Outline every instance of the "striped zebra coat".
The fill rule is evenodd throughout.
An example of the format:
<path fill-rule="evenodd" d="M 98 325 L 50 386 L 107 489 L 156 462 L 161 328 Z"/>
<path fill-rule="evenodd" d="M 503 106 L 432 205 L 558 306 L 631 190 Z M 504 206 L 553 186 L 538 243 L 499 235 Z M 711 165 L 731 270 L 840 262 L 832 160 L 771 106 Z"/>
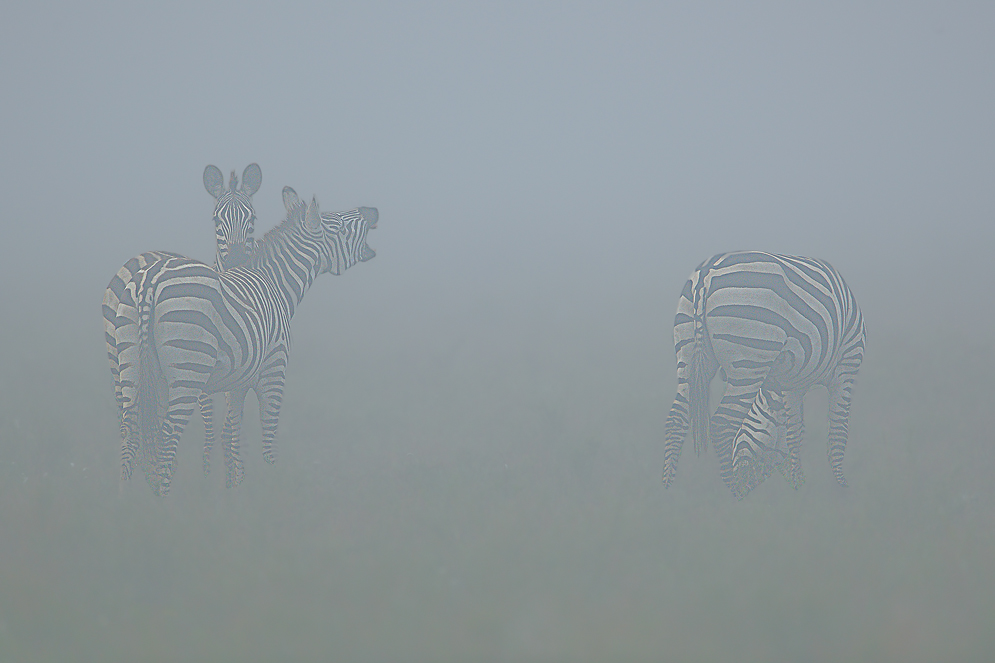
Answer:
<path fill-rule="evenodd" d="M 215 268 L 219 271 L 246 262 L 254 250 L 252 235 L 256 218 L 251 198 L 260 189 L 262 174 L 258 164 L 252 163 L 243 170 L 241 186 L 233 170 L 226 189 L 220 169 L 212 165 L 206 167 L 203 176 L 204 187 L 216 200 L 213 216 L 215 228 L 216 246 Z M 165 259 L 182 257 L 177 254 L 160 251 L 151 251 L 136 256 L 124 264 L 115 275 L 106 289 L 102 305 L 107 353 L 115 386 L 115 397 L 119 407 L 123 440 L 126 435 L 123 416 L 122 386 L 120 381 L 119 340 L 120 330 L 125 326 L 138 324 L 136 293 L 141 292 L 151 271 L 161 268 L 160 262 Z M 209 471 L 209 455 L 214 438 L 212 401 L 207 394 L 200 394 L 199 403 L 205 427 L 205 473 Z"/>
<path fill-rule="evenodd" d="M 142 444 L 153 450 L 156 472 L 154 491 L 167 495 L 174 466 L 177 445 L 200 393 L 231 392 L 236 402 L 229 414 L 237 427 L 247 390 L 254 389 L 260 402 L 265 460 L 275 461 L 275 437 L 290 346 L 290 319 L 314 279 L 323 272 L 339 274 L 357 262 L 370 260 L 375 254 L 366 242 L 367 232 L 376 226 L 378 215 L 374 207 L 322 216 L 315 201 L 306 207 L 297 201 L 284 222 L 256 243 L 256 251 L 247 264 L 219 273 L 203 263 L 187 258 L 167 257 L 157 275 L 150 277 L 137 298 L 139 325 L 126 327 L 127 358 L 122 352 L 121 382 L 126 438 L 122 448 L 122 475 L 127 478 Z M 229 486 L 241 480 L 242 468 L 235 448 L 227 469 Z M 296 199 L 296 194 L 286 187 L 285 200 Z"/>
<path fill-rule="evenodd" d="M 732 449 L 734 482 L 732 489 L 737 499 L 742 499 L 751 490 L 764 481 L 776 469 L 790 482 L 788 456 L 785 446 L 787 434 L 788 420 L 782 392 L 762 386 L 734 439 Z"/>
<path fill-rule="evenodd" d="M 848 417 L 853 383 L 863 357 L 865 334 L 862 315 L 853 294 L 839 273 L 823 260 L 755 252 L 720 253 L 701 264 L 688 279 L 679 300 L 674 329 L 678 388 L 667 422 L 663 478 L 665 486 L 673 482 L 682 445 L 689 428 L 698 454 L 711 438 L 719 458 L 721 478 L 737 497 L 742 497 L 778 464 L 778 454 L 753 444 L 747 425 L 759 430 L 768 425 L 786 428 L 784 471 L 796 489 L 803 480 L 799 451 L 803 433 L 802 397 L 811 386 L 826 385 L 830 397 L 828 455 L 835 479 L 846 486 L 841 464 L 848 435 Z M 709 417 L 708 395 L 710 381 L 720 368 L 727 385 L 716 412 Z"/>

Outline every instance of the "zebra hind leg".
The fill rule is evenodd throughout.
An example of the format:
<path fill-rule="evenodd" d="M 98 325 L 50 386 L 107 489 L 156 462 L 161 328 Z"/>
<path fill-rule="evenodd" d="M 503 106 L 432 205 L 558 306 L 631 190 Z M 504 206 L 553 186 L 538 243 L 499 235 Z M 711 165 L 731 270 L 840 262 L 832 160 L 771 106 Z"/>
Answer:
<path fill-rule="evenodd" d="M 237 487 L 244 477 L 244 467 L 239 455 L 239 439 L 241 422 L 247 390 L 243 389 L 237 392 L 226 392 L 227 407 L 227 414 L 222 435 L 226 468 L 226 488 Z"/>
<path fill-rule="evenodd" d="M 132 475 L 134 466 L 139 447 L 138 438 L 138 434 L 137 413 L 134 408 L 122 409 L 121 438 L 122 438 L 121 459 L 121 480 L 129 480 Z"/>
<path fill-rule="evenodd" d="M 708 406 L 708 386 L 718 369 L 718 364 L 701 343 L 695 344 L 689 342 L 684 344 L 678 354 L 677 375 L 678 389 L 666 422 L 666 433 L 664 453 L 663 483 L 666 488 L 673 482 L 682 447 L 690 429 L 695 428 L 692 432 L 692 437 L 697 438 L 696 451 L 700 453 L 709 439 Z M 704 413 L 704 421 L 692 423 L 693 415 Z"/>
<path fill-rule="evenodd" d="M 853 384 L 853 378 L 846 380 L 841 380 L 830 388 L 829 409 L 829 433 L 827 443 L 827 451 L 830 464 L 835 478 L 841 486 L 846 487 L 847 483 L 842 468 L 842 463 L 848 436 L 848 420 Z"/>
<path fill-rule="evenodd" d="M 786 435 L 787 457 L 786 466 L 788 482 L 797 490 L 805 482 L 801 464 L 800 451 L 804 433 L 803 404 L 803 391 L 790 391 L 785 394 L 785 412 L 787 420 L 787 430 Z"/>
<path fill-rule="evenodd" d="M 156 440 L 156 468 L 158 476 L 158 487 L 155 492 L 164 498 L 169 492 L 172 474 L 174 473 L 178 442 L 193 413 L 193 404 L 197 399 L 197 395 L 188 393 L 188 389 L 184 389 L 170 399 L 163 422 Z M 172 393 L 177 393 L 175 388 Z"/>
<path fill-rule="evenodd" d="M 264 460 L 271 464 L 276 462 L 276 453 L 275 442 L 276 434 L 282 402 L 284 382 L 284 373 L 283 368 L 286 364 L 285 360 L 281 363 L 265 371 L 256 389 L 262 433 L 262 446 Z"/>
<path fill-rule="evenodd" d="M 210 455 L 215 439 L 213 424 L 213 404 L 211 396 L 202 391 L 198 397 L 198 402 L 204 425 L 205 433 L 205 439 L 203 451 L 203 470 L 206 477 L 210 472 Z"/>
<path fill-rule="evenodd" d="M 687 406 L 687 399 L 679 393 L 670 411 L 666 424 L 666 437 L 664 453 L 664 464 L 662 479 L 664 487 L 669 487 L 676 477 L 676 469 L 684 439 L 687 435 L 690 425 Z"/>

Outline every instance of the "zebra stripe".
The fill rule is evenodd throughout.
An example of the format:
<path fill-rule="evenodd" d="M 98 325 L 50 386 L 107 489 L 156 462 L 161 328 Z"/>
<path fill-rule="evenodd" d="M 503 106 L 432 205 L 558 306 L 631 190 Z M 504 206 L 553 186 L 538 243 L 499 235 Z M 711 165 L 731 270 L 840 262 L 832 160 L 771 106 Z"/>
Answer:
<path fill-rule="evenodd" d="M 288 212 L 286 220 L 256 243 L 256 252 L 246 264 L 220 273 L 201 262 L 181 257 L 167 257 L 137 296 L 139 324 L 126 327 L 127 358 L 122 355 L 121 381 L 127 436 L 122 448 L 122 464 L 134 458 L 143 444 L 151 449 L 156 461 L 156 493 L 168 493 L 178 442 L 200 393 L 230 392 L 225 438 L 236 442 L 243 404 L 248 389 L 256 391 L 262 419 L 264 459 L 275 462 L 275 437 L 290 346 L 290 321 L 305 293 L 319 273 L 339 274 L 353 264 L 371 259 L 376 254 L 366 243 L 367 232 L 376 226 L 378 213 L 373 207 L 322 216 L 315 201 L 305 207 L 289 186 L 283 190 Z M 229 486 L 237 484 L 244 476 L 236 445 L 225 453 Z"/>
<path fill-rule="evenodd" d="M 839 273 L 824 260 L 753 252 L 719 254 L 702 263 L 690 276 L 680 296 L 674 327 L 678 390 L 667 421 L 663 484 L 672 484 L 683 441 L 690 427 L 699 454 L 711 438 L 715 445 L 723 481 L 739 497 L 755 485 L 757 474 L 747 467 L 775 462 L 773 456 L 763 461 L 764 449 L 749 445 L 749 435 L 739 435 L 749 414 L 753 423 L 764 419 L 786 423 L 787 476 L 796 489 L 803 480 L 799 454 L 803 430 L 802 397 L 813 385 L 826 385 L 830 396 L 828 456 L 835 477 L 841 485 L 846 485 L 842 467 L 852 386 L 863 357 L 865 333 L 862 315 L 853 294 Z M 708 418 L 708 384 L 721 367 L 727 385 L 716 411 Z M 778 399 L 783 405 L 783 414 L 770 409 Z"/>
<path fill-rule="evenodd" d="M 215 269 L 221 269 L 246 262 L 254 249 L 252 235 L 255 218 L 251 198 L 261 185 L 261 168 L 253 162 L 243 170 L 241 187 L 233 170 L 228 188 L 224 189 L 221 171 L 211 164 L 206 167 L 203 175 L 204 187 L 216 200 L 213 216 L 215 225 L 216 249 Z M 125 326 L 138 324 L 136 293 L 141 292 L 150 270 L 160 261 L 180 255 L 161 251 L 154 251 L 141 254 L 126 262 L 112 279 L 106 290 L 102 305 L 107 352 L 115 387 L 115 397 L 119 407 L 122 441 L 126 435 L 123 416 L 124 408 L 121 390 L 119 352 L 127 347 L 119 342 L 120 330 Z M 209 454 L 214 438 L 212 401 L 207 394 L 201 394 L 198 400 L 205 428 L 205 473 L 209 472 Z M 130 478 L 133 458 L 122 464 L 122 477 Z"/>
<path fill-rule="evenodd" d="M 733 492 L 739 500 L 745 497 L 747 493 L 765 480 L 776 469 L 789 481 L 787 453 L 783 447 L 786 441 L 788 425 L 784 395 L 780 392 L 762 386 L 734 439 L 732 447 L 734 481 Z"/>
<path fill-rule="evenodd" d="M 253 241 L 252 234 L 254 230 L 255 214 L 251 198 L 260 188 L 262 176 L 260 167 L 254 163 L 246 167 L 242 175 L 242 183 L 239 187 L 233 170 L 228 188 L 224 189 L 222 175 L 219 169 L 212 165 L 206 166 L 203 177 L 205 188 L 217 201 L 214 216 L 217 243 L 215 267 L 219 272 L 246 262 L 253 249 Z"/>

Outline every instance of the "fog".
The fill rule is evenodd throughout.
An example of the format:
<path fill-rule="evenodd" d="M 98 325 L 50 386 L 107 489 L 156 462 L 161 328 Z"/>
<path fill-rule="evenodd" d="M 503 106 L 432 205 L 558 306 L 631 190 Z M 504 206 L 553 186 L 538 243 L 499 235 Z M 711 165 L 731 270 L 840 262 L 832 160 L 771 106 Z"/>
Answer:
<path fill-rule="evenodd" d="M 342 661 L 989 660 L 995 650 L 995 541 L 992 247 L 995 203 L 995 8 L 986 4 L 696 4 L 463 3 L 249 4 L 17 3 L 0 22 L 0 311 L 0 660 L 338 660 Z M 170 496 L 155 498 L 140 474 L 122 484 L 117 416 L 99 306 L 110 276 L 132 255 L 157 248 L 213 261 L 212 199 L 200 179 L 207 164 L 238 172 L 254 161 L 262 167 L 256 237 L 283 218 L 283 185 L 330 211 L 375 205 L 381 217 L 369 240 L 377 258 L 316 282 L 297 313 L 275 465 L 263 463 L 257 406 L 250 396 L 243 428 L 244 483 L 228 491 L 217 446 L 211 475 L 201 472 L 202 425 L 194 420 L 183 437 Z M 826 258 L 844 275 L 865 313 L 869 342 L 855 392 L 841 489 L 826 462 L 826 391 L 806 396 L 805 483 L 797 492 L 775 475 L 738 502 L 723 485 L 713 451 L 697 457 L 686 442 L 673 487 L 661 486 L 665 421 L 676 387 L 672 324 L 679 293 L 695 265 L 713 254 L 740 248 Z"/>

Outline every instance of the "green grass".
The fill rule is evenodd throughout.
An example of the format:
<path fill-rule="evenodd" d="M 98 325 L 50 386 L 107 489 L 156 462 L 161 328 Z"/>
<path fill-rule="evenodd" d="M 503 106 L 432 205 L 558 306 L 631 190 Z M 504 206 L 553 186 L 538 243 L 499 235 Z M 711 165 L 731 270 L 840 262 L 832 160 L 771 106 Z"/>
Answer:
<path fill-rule="evenodd" d="M 155 499 L 140 476 L 119 487 L 117 429 L 108 373 L 97 334 L 36 339 L 22 352 L 4 354 L 0 375 L 0 661 L 342 660 L 347 661 L 863 660 L 868 661 L 988 660 L 995 649 L 995 501 L 991 485 L 995 352 L 981 343 L 934 343 L 883 330 L 872 338 L 855 397 L 844 468 L 851 487 L 836 487 L 825 454 L 824 392 L 814 391 L 807 401 L 806 484 L 797 493 L 774 475 L 740 503 L 720 484 L 714 454 L 697 458 L 686 444 L 672 489 L 660 486 L 663 426 L 674 383 L 665 316 L 646 322 L 636 301 L 613 323 L 576 310 L 509 316 L 497 306 L 478 328 L 401 325 L 370 330 L 337 329 L 337 341 L 326 347 L 327 327 L 300 324 L 280 431 L 280 461 L 273 467 L 262 462 L 254 406 L 247 407 L 243 450 L 247 480 L 238 490 L 225 491 L 218 452 L 209 478 L 200 473 L 201 426 L 193 423 L 184 438 L 171 496 Z"/>

